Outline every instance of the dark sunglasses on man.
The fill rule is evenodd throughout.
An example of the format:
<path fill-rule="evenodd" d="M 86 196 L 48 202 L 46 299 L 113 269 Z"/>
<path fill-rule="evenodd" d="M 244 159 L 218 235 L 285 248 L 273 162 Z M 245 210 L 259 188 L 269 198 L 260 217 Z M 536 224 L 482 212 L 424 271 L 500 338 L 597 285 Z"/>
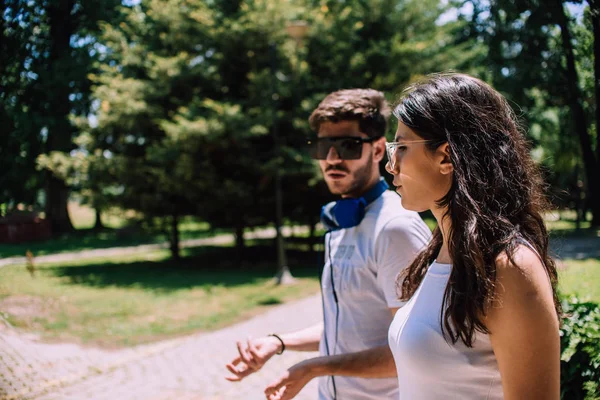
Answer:
<path fill-rule="evenodd" d="M 320 137 L 307 139 L 307 144 L 309 148 L 310 154 L 313 159 L 322 160 L 327 159 L 327 156 L 331 147 L 335 149 L 340 159 L 345 160 L 353 160 L 360 159 L 362 154 L 363 143 L 370 143 L 374 141 L 374 138 L 366 138 L 354 136 L 339 136 L 337 137 Z"/>

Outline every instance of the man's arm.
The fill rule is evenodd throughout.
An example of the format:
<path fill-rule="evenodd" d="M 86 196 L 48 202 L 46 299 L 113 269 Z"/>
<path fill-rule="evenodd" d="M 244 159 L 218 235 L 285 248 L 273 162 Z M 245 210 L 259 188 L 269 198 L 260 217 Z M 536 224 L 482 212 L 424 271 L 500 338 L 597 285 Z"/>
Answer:
<path fill-rule="evenodd" d="M 392 354 L 388 344 L 358 352 L 317 357 L 303 361 L 291 367 L 274 382 L 265 389 L 268 400 L 289 400 L 296 396 L 305 385 L 315 377 L 332 375 L 339 376 L 350 376 L 366 378 L 382 378 L 395 377 L 397 372 Z M 389 308 L 393 318 L 399 308 Z"/>
<path fill-rule="evenodd" d="M 256 339 L 248 339 L 247 342 L 237 341 L 238 355 L 226 366 L 232 375 L 226 377 L 227 380 L 234 381 L 239 381 L 251 374 L 261 369 L 264 364 L 274 355 L 282 351 L 283 347 L 281 342 L 275 336 L 268 336 Z M 282 340 L 286 350 L 297 351 L 317 351 L 323 330 L 323 324 L 320 323 L 305 329 L 291 333 L 278 335 Z"/>
<path fill-rule="evenodd" d="M 274 382 L 265 388 L 265 394 L 269 400 L 289 400 L 295 397 L 307 383 L 315 377 L 332 375 L 339 376 L 350 376 L 366 378 L 387 378 L 396 376 L 396 369 L 392 353 L 388 345 L 384 345 L 359 352 L 311 358 L 303 361 L 291 367 Z"/>
<path fill-rule="evenodd" d="M 319 345 L 323 331 L 323 323 L 320 323 L 313 326 L 296 332 L 285 334 L 279 334 L 279 336 L 283 341 L 285 345 L 285 350 L 300 351 L 319 351 Z M 277 352 L 281 351 L 281 343 L 277 342 L 279 346 Z"/>

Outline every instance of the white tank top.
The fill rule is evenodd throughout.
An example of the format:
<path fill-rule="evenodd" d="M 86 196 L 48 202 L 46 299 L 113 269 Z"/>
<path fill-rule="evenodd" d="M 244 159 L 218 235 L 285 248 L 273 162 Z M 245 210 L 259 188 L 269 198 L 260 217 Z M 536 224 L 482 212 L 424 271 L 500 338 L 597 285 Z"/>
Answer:
<path fill-rule="evenodd" d="M 473 347 L 469 348 L 460 340 L 451 346 L 443 337 L 440 323 L 442 302 L 452 265 L 434 262 L 429 268 L 420 286 L 406 305 L 398 310 L 389 329 L 389 344 L 395 360 L 398 375 L 400 400 L 471 399 L 482 399 L 495 400 L 504 398 L 498 366 L 488 335 L 475 332 Z"/>

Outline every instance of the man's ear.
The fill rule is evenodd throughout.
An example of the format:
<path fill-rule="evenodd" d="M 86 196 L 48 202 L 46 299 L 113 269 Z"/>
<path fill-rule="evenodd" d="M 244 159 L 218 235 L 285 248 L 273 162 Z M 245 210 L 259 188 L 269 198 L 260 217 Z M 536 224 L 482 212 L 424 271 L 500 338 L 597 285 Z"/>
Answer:
<path fill-rule="evenodd" d="M 386 141 L 385 137 L 382 137 L 372 142 L 373 146 L 373 161 L 377 163 L 378 163 L 384 158 L 385 152 L 385 145 Z"/>
<path fill-rule="evenodd" d="M 441 161 L 440 164 L 440 172 L 444 175 L 450 174 L 454 170 L 450 155 L 450 151 L 449 144 L 446 142 L 438 147 L 437 152 Z"/>

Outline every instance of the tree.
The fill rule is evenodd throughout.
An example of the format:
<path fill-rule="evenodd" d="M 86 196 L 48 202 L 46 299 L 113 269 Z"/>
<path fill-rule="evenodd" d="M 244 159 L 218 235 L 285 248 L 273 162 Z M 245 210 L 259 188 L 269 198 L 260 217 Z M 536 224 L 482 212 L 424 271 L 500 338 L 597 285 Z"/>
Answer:
<path fill-rule="evenodd" d="M 593 87 L 586 84 L 587 77 L 594 76 L 591 46 L 592 18 L 593 13 L 585 12 L 583 25 L 577 22 L 575 17 L 569 15 L 565 7 L 567 3 L 584 4 L 580 1 L 568 1 L 554 0 L 550 3 L 533 0 L 509 1 L 505 0 L 489 1 L 467 1 L 474 11 L 471 16 L 472 34 L 488 45 L 487 61 L 490 68 L 492 83 L 520 106 L 532 128 L 534 145 L 540 146 L 537 153 L 555 175 L 552 179 L 556 182 L 571 181 L 570 186 L 575 186 L 578 178 L 566 165 L 577 166 L 577 162 L 564 163 L 564 159 L 581 160 L 587 189 L 587 203 L 592 212 L 592 225 L 600 227 L 600 177 L 597 173 L 600 153 L 598 132 L 591 123 L 598 102 Z M 542 147 L 550 142 L 563 143 L 561 147 Z M 570 115 L 566 122 L 560 117 Z"/>
<path fill-rule="evenodd" d="M 33 172 L 36 157 L 41 153 L 50 153 L 54 151 L 68 152 L 73 149 L 72 139 L 76 131 L 70 121 L 70 115 L 85 115 L 89 110 L 89 81 L 86 76 L 90 72 L 94 54 L 90 51 L 98 21 L 114 17 L 115 6 L 121 3 L 117 0 L 104 0 L 93 4 L 74 0 L 38 1 L 12 0 L 3 3 L 3 34 L 7 40 L 9 73 L 5 79 L 12 79 L 11 91 L 7 92 L 5 107 L 11 107 L 11 113 L 12 123 L 6 125 L 10 145 L 22 148 L 16 154 L 25 154 L 21 161 L 24 165 L 23 172 L 31 173 L 31 178 L 25 181 L 37 182 L 26 188 L 30 198 L 16 196 L 8 200 L 14 203 L 23 200 L 30 203 L 36 200 L 35 189 L 43 182 L 45 189 L 45 201 L 46 216 L 51 222 L 52 230 L 59 233 L 69 231 L 72 227 L 67 210 L 69 191 L 65 183 L 49 170 L 43 175 Z M 4 153 L 1 162 L 14 163 L 15 153 Z M 18 177 L 23 173 L 14 172 Z"/>
<path fill-rule="evenodd" d="M 168 219 L 172 254 L 178 259 L 178 236 L 177 222 L 182 215 L 197 215 L 217 226 L 233 227 L 236 231 L 238 247 L 243 247 L 243 231 L 245 227 L 269 221 L 272 201 L 268 178 L 273 145 L 261 103 L 269 93 L 262 83 L 268 78 L 268 58 L 260 51 L 270 43 L 269 31 L 259 27 L 251 29 L 252 19 L 259 14 L 248 13 L 231 22 L 219 10 L 211 9 L 201 2 L 175 1 L 165 2 L 156 1 L 137 6 L 127 12 L 124 25 L 104 27 L 103 44 L 107 49 L 102 61 L 101 72 L 94 77 L 97 84 L 94 92 L 99 104 L 96 114 L 97 125 L 89 128 L 89 140 L 83 148 L 85 153 L 103 155 L 91 158 L 91 165 L 108 165 L 94 179 L 106 186 L 120 189 L 120 194 L 108 200 L 113 204 L 142 211 L 149 218 Z M 246 55 L 255 51 L 257 60 Z"/>
<path fill-rule="evenodd" d="M 566 66 L 565 74 L 567 78 L 568 86 L 568 96 L 575 130 L 580 142 L 583 161 L 589 196 L 589 205 L 592 212 L 592 226 L 600 226 L 600 178 L 597 173 L 600 161 L 595 155 L 600 155 L 600 133 L 597 132 L 596 149 L 595 153 L 593 148 L 591 131 L 583 104 L 584 100 L 580 87 L 579 73 L 576 66 L 572 33 L 569 24 L 569 20 L 562 1 L 555 0 L 553 10 L 556 18 L 560 27 L 563 51 L 565 56 Z M 595 77 L 600 80 L 600 75 Z"/>
<path fill-rule="evenodd" d="M 179 259 L 179 237 L 178 224 L 182 216 L 194 214 L 208 196 L 206 173 L 212 168 L 205 159 L 193 153 L 201 146 L 208 131 L 218 126 L 211 121 L 186 118 L 195 108 L 191 103 L 194 98 L 216 90 L 211 81 L 215 74 L 208 61 L 213 51 L 207 33 L 213 22 L 209 10 L 199 2 L 177 1 L 152 1 L 124 11 L 124 22 L 117 25 L 104 24 L 101 40 L 103 52 L 100 59 L 99 73 L 91 77 L 95 83 L 94 95 L 97 103 L 96 120 L 84 133 L 82 151 L 90 157 L 90 167 L 96 174 L 87 176 L 96 188 L 111 189 L 108 194 L 97 194 L 105 203 L 143 212 L 147 221 L 158 220 L 161 228 L 168 233 L 173 257 Z"/>
<path fill-rule="evenodd" d="M 39 128 L 39 117 L 30 113 L 32 95 L 36 75 L 32 70 L 35 66 L 35 61 L 31 56 L 31 50 L 27 48 L 27 44 L 36 50 L 40 40 L 38 32 L 34 29 L 38 19 L 38 12 L 32 2 L 16 1 L 6 1 L 0 4 L 0 116 L 0 168 L 3 172 L 0 176 L 0 204 L 4 204 L 5 212 L 9 212 L 19 204 L 33 205 L 38 202 L 37 195 L 41 187 L 42 181 L 35 167 L 35 159 L 42 150 L 43 138 Z"/>
<path fill-rule="evenodd" d="M 177 219 L 184 215 L 195 215 L 218 227 L 232 228 L 236 233 L 238 248 L 243 249 L 243 232 L 245 228 L 269 223 L 274 217 L 273 184 L 277 174 L 281 175 L 285 189 L 284 210 L 287 217 L 307 221 L 301 210 L 314 210 L 318 195 L 306 201 L 306 189 L 314 185 L 315 169 L 303 146 L 303 138 L 308 135 L 307 117 L 326 92 L 341 87 L 370 86 L 385 90 L 411 78 L 411 73 L 393 64 L 408 59 L 415 74 L 429 72 L 435 67 L 435 60 L 463 61 L 465 56 L 445 48 L 452 38 L 450 26 L 438 27 L 436 20 L 444 10 L 435 0 L 405 2 L 403 8 L 388 0 L 372 5 L 362 2 L 342 7 L 331 1 L 330 9 L 310 1 L 293 6 L 272 0 L 239 2 L 171 0 L 144 2 L 126 11 L 124 23 L 103 26 L 100 72 L 93 76 L 96 123 L 87 127 L 81 149 L 97 172 L 94 188 L 110 188 L 114 196 L 101 195 L 112 204 L 141 211 L 147 216 L 169 221 L 173 255 L 177 258 Z M 313 27 L 304 47 L 299 47 L 286 34 L 286 22 L 304 17 Z M 398 22 L 410 12 L 414 19 L 430 5 L 434 9 L 414 28 L 397 30 Z M 277 146 L 271 133 L 276 129 L 281 139 Z M 393 62 L 383 62 L 392 56 Z"/>

